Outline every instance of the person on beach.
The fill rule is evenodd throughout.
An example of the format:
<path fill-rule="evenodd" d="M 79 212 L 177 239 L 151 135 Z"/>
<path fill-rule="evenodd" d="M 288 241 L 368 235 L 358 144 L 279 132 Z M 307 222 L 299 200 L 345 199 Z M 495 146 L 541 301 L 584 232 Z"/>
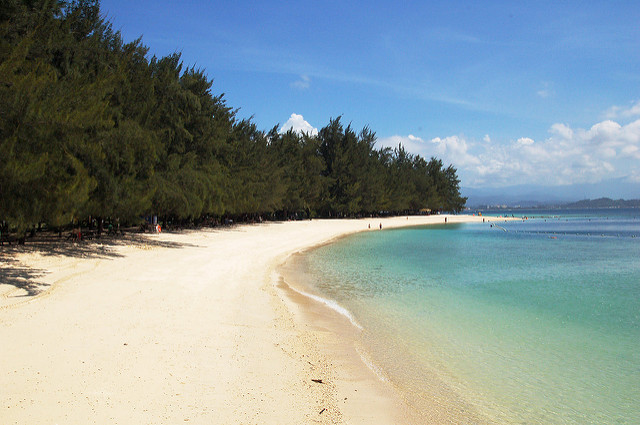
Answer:
<path fill-rule="evenodd" d="M 380 230 L 382 229 L 382 225 L 380 222 L 379 226 Z"/>
<path fill-rule="evenodd" d="M 70 239 L 75 242 L 77 241 L 81 241 L 82 240 L 82 236 L 81 229 L 79 228 L 74 228 L 71 232 L 67 239 Z"/>

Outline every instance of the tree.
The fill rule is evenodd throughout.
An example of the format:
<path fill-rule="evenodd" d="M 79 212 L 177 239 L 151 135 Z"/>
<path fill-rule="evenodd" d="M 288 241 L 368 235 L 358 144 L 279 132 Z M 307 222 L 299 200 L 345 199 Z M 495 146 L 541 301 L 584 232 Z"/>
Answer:
<path fill-rule="evenodd" d="M 118 217 L 132 224 L 145 215 L 156 214 L 167 219 L 196 221 L 203 216 L 274 214 L 282 216 L 299 213 L 332 217 L 413 211 L 425 209 L 460 211 L 467 199 L 461 197 L 456 169 L 434 158 L 428 161 L 403 149 L 376 149 L 376 134 L 367 127 L 358 133 L 341 123 L 341 117 L 332 120 L 317 134 L 278 133 L 277 126 L 267 133 L 258 129 L 251 119 L 237 119 L 238 110 L 227 105 L 223 95 L 212 94 L 213 83 L 202 69 L 184 66 L 179 53 L 148 59 L 148 49 L 139 39 L 124 44 L 120 34 L 101 16 L 98 0 L 7 0 L 0 5 L 0 217 L 21 232 L 41 222 L 60 227 L 86 215 Z"/>
<path fill-rule="evenodd" d="M 105 86 L 99 82 L 88 82 L 82 78 L 60 78 L 55 68 L 40 58 L 30 59 L 31 47 L 35 44 L 32 35 L 18 43 L 0 66 L 0 106 L 3 112 L 0 127 L 1 147 L 4 159 L 0 175 L 3 200 L 0 214 L 21 229 L 45 220 L 53 225 L 65 224 L 82 211 L 90 192 L 96 184 L 81 159 L 95 150 L 93 146 L 87 142 L 87 138 L 110 125 L 106 115 Z"/>

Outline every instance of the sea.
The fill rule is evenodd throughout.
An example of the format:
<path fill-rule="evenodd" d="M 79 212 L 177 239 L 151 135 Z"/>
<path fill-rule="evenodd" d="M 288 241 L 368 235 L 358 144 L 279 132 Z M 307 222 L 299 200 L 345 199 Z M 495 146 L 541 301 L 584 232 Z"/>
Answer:
<path fill-rule="evenodd" d="M 517 424 L 640 424 L 640 209 L 592 209 L 588 210 L 528 210 L 484 212 L 484 216 L 513 215 L 520 220 L 426 226 L 359 233 L 315 249 L 298 259 L 308 290 L 332 305 L 360 328 L 364 358 L 380 376 L 401 390 L 415 410 L 437 407 L 449 411 L 454 422 Z"/>

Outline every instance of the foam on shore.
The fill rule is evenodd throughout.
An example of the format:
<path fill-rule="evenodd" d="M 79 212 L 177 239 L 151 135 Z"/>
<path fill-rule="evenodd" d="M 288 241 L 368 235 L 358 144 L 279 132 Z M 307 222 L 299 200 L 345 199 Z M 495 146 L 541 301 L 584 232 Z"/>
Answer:
<path fill-rule="evenodd" d="M 356 320 L 350 312 L 345 308 L 340 305 L 335 301 L 297 289 L 294 287 L 289 286 L 291 290 L 292 290 L 303 296 L 313 300 L 329 308 L 348 319 L 350 323 L 358 329 L 363 331 L 363 328 Z"/>

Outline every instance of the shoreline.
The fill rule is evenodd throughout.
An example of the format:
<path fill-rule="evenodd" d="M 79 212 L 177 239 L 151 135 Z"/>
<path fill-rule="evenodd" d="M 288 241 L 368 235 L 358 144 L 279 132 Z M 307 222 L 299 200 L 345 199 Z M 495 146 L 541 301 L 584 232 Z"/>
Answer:
<path fill-rule="evenodd" d="M 376 414 L 359 421 L 354 421 L 358 416 L 358 410 L 351 411 L 349 423 L 381 423 L 426 424 L 465 423 L 473 424 L 490 423 L 489 419 L 476 411 L 453 390 L 437 378 L 432 381 L 434 392 L 455 404 L 456 410 L 433 400 L 426 403 L 423 398 L 420 402 L 411 394 L 405 393 L 409 388 L 403 388 L 376 363 L 372 357 L 364 335 L 367 331 L 348 310 L 333 300 L 317 293 L 305 271 L 300 269 L 300 257 L 304 257 L 307 253 L 320 247 L 332 244 L 354 233 L 341 235 L 328 241 L 308 247 L 292 254 L 279 266 L 280 283 L 278 287 L 289 298 L 291 303 L 304 306 L 298 314 L 300 321 L 341 341 L 340 347 L 325 341 L 324 350 L 329 358 L 341 358 L 341 369 L 345 376 L 337 380 L 336 386 L 342 389 L 342 393 L 347 394 L 356 387 L 367 388 L 367 393 L 359 393 L 357 401 L 360 409 L 372 409 L 371 400 L 376 396 Z M 458 216 L 447 216 L 449 224 L 477 222 L 493 222 L 495 226 L 499 227 L 495 222 L 509 220 L 521 220 L 521 218 Z M 387 224 L 389 228 L 399 228 L 444 225 L 443 218 L 424 221 L 418 224 L 413 223 L 405 225 L 397 219 Z"/>
<path fill-rule="evenodd" d="M 326 307 L 298 301 L 282 287 L 278 268 L 292 255 L 372 227 L 380 223 L 386 228 L 442 223 L 445 216 L 400 217 L 379 219 L 321 220 L 241 226 L 231 229 L 145 236 L 149 243 L 106 247 L 95 241 L 96 252 L 65 255 L 58 252 L 29 252 L 9 255 L 0 269 L 0 340 L 6 352 L 0 371 L 0 386 L 6 389 L 0 399 L 0 408 L 7 423 L 74 423 L 91 421 L 117 423 L 372 423 L 410 423 L 410 412 L 386 385 L 372 385 L 380 379 L 365 365 L 353 344 L 344 344 L 353 330 L 350 323 L 339 339 L 317 318 L 327 314 Z M 18 282 L 31 282 L 45 288 L 45 293 L 34 297 L 6 289 Z M 503 220 L 495 217 L 447 216 L 449 223 L 464 221 Z M 354 349 L 361 365 L 353 365 Z"/>

